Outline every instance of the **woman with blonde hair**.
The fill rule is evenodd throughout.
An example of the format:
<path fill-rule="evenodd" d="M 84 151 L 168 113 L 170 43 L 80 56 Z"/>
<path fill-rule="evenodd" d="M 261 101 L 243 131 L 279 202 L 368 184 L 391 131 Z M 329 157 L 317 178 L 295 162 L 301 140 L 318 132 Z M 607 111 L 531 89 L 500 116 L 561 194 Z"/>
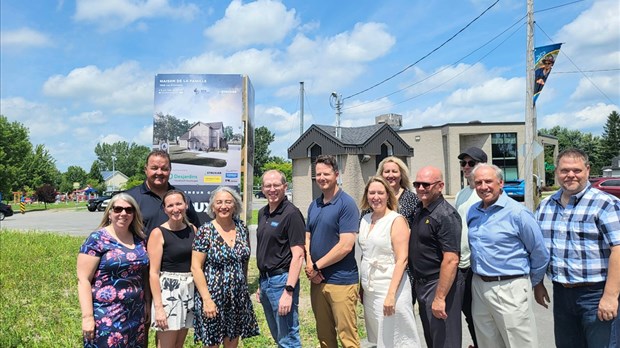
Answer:
<path fill-rule="evenodd" d="M 420 347 L 420 342 L 417 332 L 413 309 L 411 288 L 408 284 L 407 268 L 410 230 L 404 217 L 396 212 L 397 202 L 393 191 L 387 181 L 382 176 L 375 176 L 368 181 L 363 195 L 361 209 L 371 211 L 361 219 L 358 241 L 361 251 L 360 281 L 362 290 L 362 302 L 364 306 L 364 315 L 369 342 L 379 347 Z"/>
<path fill-rule="evenodd" d="M 98 229 L 90 234 L 81 247 L 77 259 L 78 294 L 82 315 L 82 332 L 85 347 L 105 347 L 109 346 L 144 347 L 147 335 L 145 324 L 146 313 L 145 298 L 145 290 L 149 261 L 145 246 L 142 218 L 137 202 L 126 193 L 119 193 L 111 198 Z"/>
<path fill-rule="evenodd" d="M 376 174 L 376 176 L 381 176 L 387 181 L 393 192 L 397 200 L 397 211 L 406 218 L 410 227 L 411 225 L 418 205 L 420 201 L 416 194 L 412 191 L 412 184 L 409 178 L 409 172 L 405 163 L 397 157 L 391 156 L 382 160 L 379 164 Z"/>

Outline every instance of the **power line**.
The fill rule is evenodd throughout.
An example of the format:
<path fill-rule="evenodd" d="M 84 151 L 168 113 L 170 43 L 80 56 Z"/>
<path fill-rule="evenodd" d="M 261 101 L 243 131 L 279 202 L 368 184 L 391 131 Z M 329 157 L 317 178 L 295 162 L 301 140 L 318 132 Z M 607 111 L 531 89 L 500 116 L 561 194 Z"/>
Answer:
<path fill-rule="evenodd" d="M 563 50 L 560 50 L 560 51 L 582 75 L 584 77 L 607 99 L 610 103 L 611 104 L 615 104 L 611 99 L 611 98 L 604 93 L 598 86 L 598 85 L 593 82 L 575 63 Z M 536 23 L 535 22 L 536 25 L 550 41 L 553 41 L 545 31 Z"/>
<path fill-rule="evenodd" d="M 620 68 L 613 68 L 611 69 L 599 69 L 589 70 L 561 71 L 553 71 L 554 74 L 561 74 L 580 73 L 586 73 L 599 72 L 603 72 L 620 71 Z"/>
<path fill-rule="evenodd" d="M 458 31 L 456 33 L 441 44 L 419 59 L 413 63 L 409 65 L 400 71 L 381 81 L 363 90 L 343 98 L 343 100 L 356 96 L 372 89 L 390 80 L 403 73 L 438 50 L 452 40 L 476 21 L 499 2 L 499 0 L 497 0 L 492 4 L 479 15 Z"/>
<path fill-rule="evenodd" d="M 347 110 L 356 108 L 373 102 L 393 95 L 400 92 L 410 88 L 429 79 L 434 76 L 446 70 L 452 66 L 464 60 L 483 48 L 504 34 L 520 22 L 526 17 L 523 16 L 501 32 L 480 46 L 461 58 L 428 76 L 422 79 L 381 97 L 373 99 L 373 100 L 358 104 L 348 107 L 342 109 Z M 474 64 L 478 62 L 487 56 L 497 48 L 496 46 L 495 48 L 474 63 Z M 422 95 L 437 88 L 435 87 L 421 94 Z M 511 37 L 516 32 L 512 32 L 508 37 Z M 454 76 L 458 76 L 464 72 L 464 71 Z M 443 83 L 436 87 L 438 87 L 446 83 Z M 500 43 L 502 45 L 505 40 Z M 519 28 L 525 24 L 523 23 Z M 465 71 L 470 69 L 468 67 Z M 448 80 L 449 82 L 452 78 Z"/>

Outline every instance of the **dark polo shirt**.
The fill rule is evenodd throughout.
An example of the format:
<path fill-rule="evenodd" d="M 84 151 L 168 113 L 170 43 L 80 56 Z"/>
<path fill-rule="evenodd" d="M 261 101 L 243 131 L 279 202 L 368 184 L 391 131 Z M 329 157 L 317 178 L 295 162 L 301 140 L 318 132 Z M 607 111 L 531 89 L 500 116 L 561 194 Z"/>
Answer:
<path fill-rule="evenodd" d="M 418 208 L 419 213 L 415 215 L 411 229 L 412 231 L 409 243 L 409 264 L 412 270 L 415 279 L 436 279 L 439 274 L 444 252 L 453 252 L 460 253 L 461 225 L 461 219 L 456 209 L 449 204 L 442 195 L 426 208 L 422 208 L 422 204 L 420 201 Z"/>
<path fill-rule="evenodd" d="M 138 203 L 143 219 L 144 227 L 144 231 L 148 237 L 154 228 L 159 226 L 168 220 L 168 216 L 165 214 L 161 198 L 149 189 L 145 181 L 143 184 L 132 188 L 126 191 L 126 193 L 132 196 Z M 189 207 L 186 213 L 189 221 L 197 227 L 200 227 L 200 221 L 196 212 L 191 202 L 191 199 L 186 195 L 189 205 Z M 169 185 L 169 190 L 175 189 L 175 186 Z"/>
<path fill-rule="evenodd" d="M 269 204 L 259 210 L 258 216 L 257 237 L 257 248 L 256 252 L 257 260 L 257 266 L 261 272 L 270 272 L 281 269 L 288 271 L 292 259 L 291 246 L 305 246 L 305 225 L 303 217 L 299 209 L 284 197 L 284 199 L 272 213 L 269 212 Z"/>

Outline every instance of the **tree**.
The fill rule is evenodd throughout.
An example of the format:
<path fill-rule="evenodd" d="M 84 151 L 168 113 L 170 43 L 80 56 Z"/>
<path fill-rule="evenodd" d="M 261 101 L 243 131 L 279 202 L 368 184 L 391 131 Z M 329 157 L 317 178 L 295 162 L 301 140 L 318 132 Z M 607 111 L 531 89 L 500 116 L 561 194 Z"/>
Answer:
<path fill-rule="evenodd" d="M 84 169 L 78 166 L 69 166 L 67 170 L 63 175 L 63 179 L 60 188 L 60 192 L 68 192 L 73 191 L 73 183 L 79 183 L 80 187 L 85 186 L 88 179 L 88 175 Z"/>
<path fill-rule="evenodd" d="M 233 139 L 234 135 L 234 131 L 232 126 L 227 126 L 225 127 L 224 128 L 224 137 L 226 141 L 229 141 Z"/>
<path fill-rule="evenodd" d="M 604 127 L 604 131 L 602 135 L 601 148 L 601 162 L 603 162 L 605 166 L 611 165 L 611 160 L 616 156 L 620 155 L 620 116 L 617 111 L 612 111 L 608 116 L 606 123 Z"/>
<path fill-rule="evenodd" d="M 143 172 L 146 159 L 146 157 L 151 150 L 147 147 L 142 145 L 138 145 L 132 142 L 131 144 L 124 141 L 111 144 L 103 143 L 98 143 L 95 148 L 94 151 L 97 156 L 98 165 L 101 170 L 106 170 L 110 171 L 114 170 L 119 171 L 129 177 L 134 176 L 135 174 Z M 91 165 L 91 173 L 93 169 Z"/>
<path fill-rule="evenodd" d="M 255 129 L 254 146 L 254 176 L 258 177 L 262 176 L 263 172 L 263 166 L 269 161 L 271 153 L 269 149 L 269 145 L 275 140 L 275 136 L 266 126 L 262 126 Z"/>
<path fill-rule="evenodd" d="M 21 189 L 24 184 L 21 181 L 25 172 L 26 161 L 32 150 L 32 145 L 29 139 L 29 133 L 28 129 L 18 122 L 9 122 L 5 116 L 0 114 L 0 191 L 7 197 L 13 192 Z"/>
<path fill-rule="evenodd" d="M 281 162 L 277 161 L 271 161 L 266 163 L 263 167 L 263 172 L 265 172 L 269 170 L 278 170 L 284 173 L 286 177 L 286 179 L 289 185 L 290 186 L 292 182 L 292 164 L 291 162 L 283 161 L 281 158 L 277 157 L 278 159 L 282 160 Z"/>
<path fill-rule="evenodd" d="M 601 138 L 590 133 L 584 133 L 578 130 L 571 130 L 564 127 L 556 126 L 550 129 L 540 129 L 538 133 L 555 136 L 558 140 L 558 150 L 561 151 L 570 148 L 577 148 L 582 150 L 589 155 L 591 167 L 590 174 L 594 176 L 602 173 L 601 169 L 604 164 L 603 163 L 600 152 L 601 148 Z M 553 158 L 553 149 L 550 147 L 545 147 L 545 163 L 555 163 L 555 158 Z M 546 170 L 546 177 L 549 178 L 549 183 L 555 175 L 553 170 Z"/>
<path fill-rule="evenodd" d="M 95 160 L 92 164 L 88 175 L 90 180 L 91 179 L 99 183 L 103 183 L 103 178 L 101 174 L 102 169 L 102 165 L 100 161 L 99 160 Z"/>
<path fill-rule="evenodd" d="M 36 199 L 40 202 L 44 202 L 45 206 L 45 209 L 47 209 L 47 203 L 54 203 L 56 200 L 56 195 L 57 195 L 56 191 L 52 185 L 48 184 L 43 184 L 43 185 L 36 189 L 35 194 Z"/>
<path fill-rule="evenodd" d="M 40 187 L 44 184 L 49 184 L 54 187 L 57 187 L 61 181 L 61 174 L 55 166 L 55 159 L 50 155 L 48 150 L 42 145 L 40 144 L 35 146 L 35 149 L 29 154 L 24 167 L 25 169 L 23 177 L 21 181 L 22 183 L 31 187 Z"/>
<path fill-rule="evenodd" d="M 153 137 L 155 143 L 163 142 L 176 141 L 177 137 L 181 136 L 187 132 L 191 126 L 188 120 L 181 120 L 173 116 L 168 114 L 164 115 L 159 111 L 154 118 Z"/>

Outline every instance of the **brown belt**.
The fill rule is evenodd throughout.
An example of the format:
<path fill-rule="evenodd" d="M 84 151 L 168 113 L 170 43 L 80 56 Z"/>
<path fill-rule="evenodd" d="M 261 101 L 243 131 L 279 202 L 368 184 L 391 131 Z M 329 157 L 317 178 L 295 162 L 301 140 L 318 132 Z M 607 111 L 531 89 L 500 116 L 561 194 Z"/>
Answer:
<path fill-rule="evenodd" d="M 524 275 L 515 275 L 495 276 L 489 276 L 477 275 L 485 282 L 491 282 L 507 280 L 515 279 L 517 278 L 524 277 Z"/>
<path fill-rule="evenodd" d="M 600 284 L 602 282 L 584 282 L 580 283 L 556 283 L 558 284 L 565 288 L 572 289 L 572 288 L 576 288 L 592 286 Z"/>

